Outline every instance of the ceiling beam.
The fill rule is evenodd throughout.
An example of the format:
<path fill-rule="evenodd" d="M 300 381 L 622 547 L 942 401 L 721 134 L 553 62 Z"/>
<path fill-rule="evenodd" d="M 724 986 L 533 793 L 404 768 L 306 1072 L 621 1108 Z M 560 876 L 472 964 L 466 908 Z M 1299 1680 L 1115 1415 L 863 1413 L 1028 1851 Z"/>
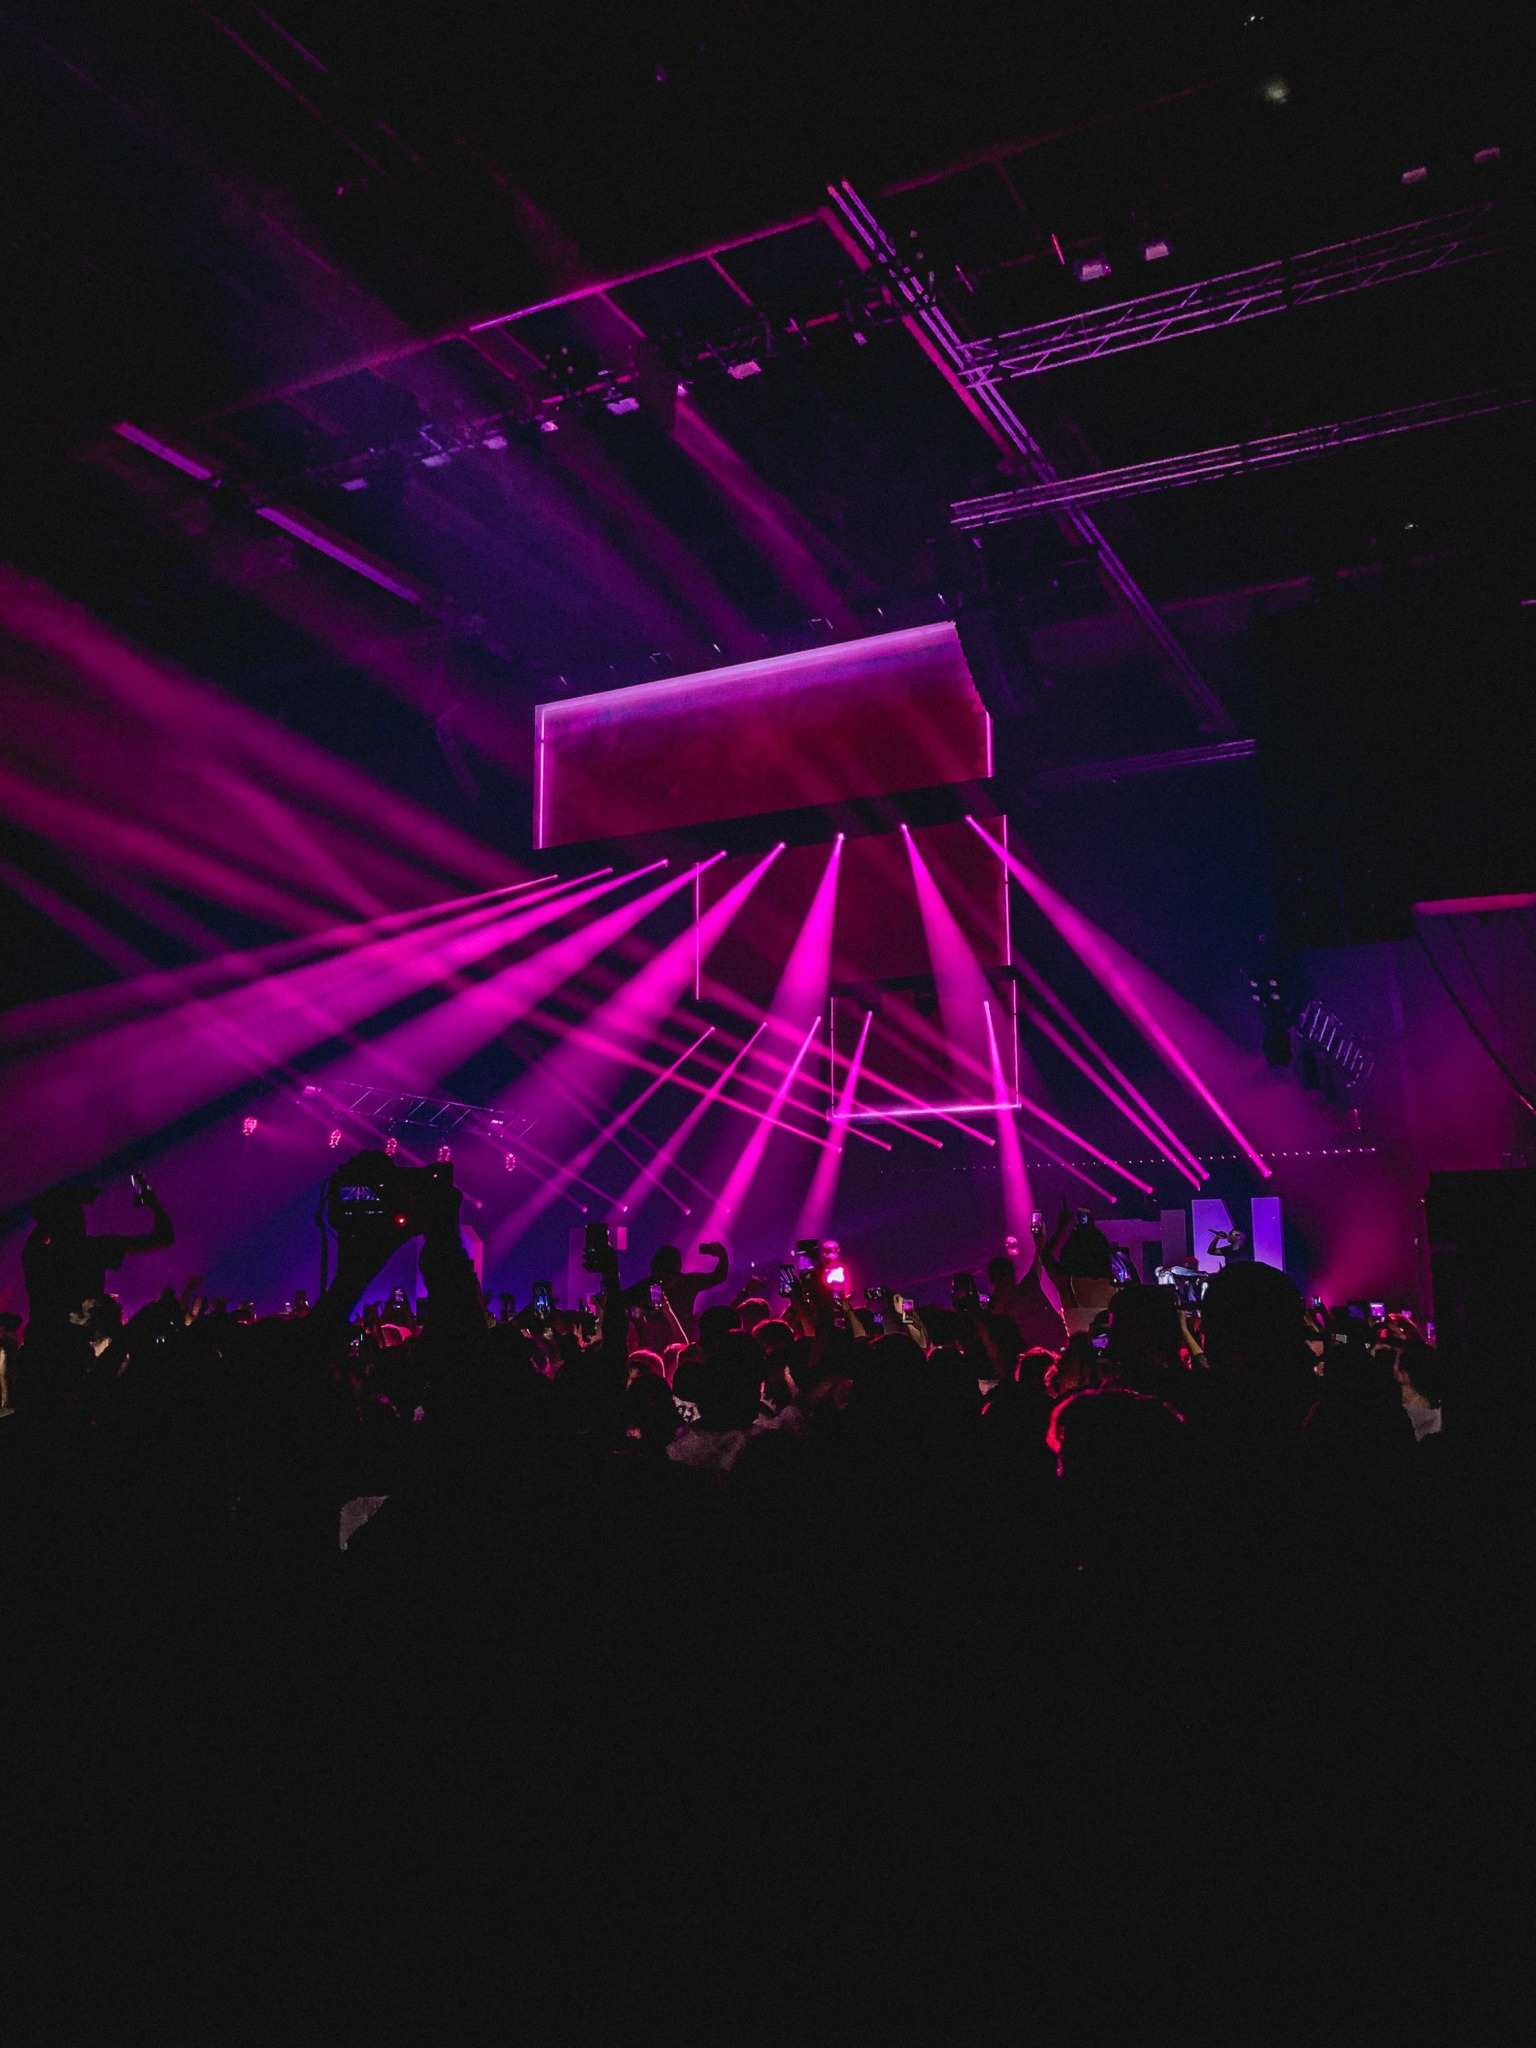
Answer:
<path fill-rule="evenodd" d="M 841 238 L 864 267 L 881 271 L 903 311 L 903 322 L 993 440 L 1027 462 L 1041 485 L 1060 481 L 1053 464 L 1000 391 L 987 384 L 971 391 L 960 378 L 964 342 L 937 303 L 928 285 L 903 263 L 885 228 L 847 180 L 827 188 L 842 225 Z M 1232 718 L 1185 649 L 1090 516 L 1070 503 L 1062 508 L 1061 517 L 1094 559 L 1101 579 L 1114 598 L 1136 618 L 1158 652 L 1167 673 L 1196 712 L 1205 731 L 1227 735 L 1235 730 Z"/>

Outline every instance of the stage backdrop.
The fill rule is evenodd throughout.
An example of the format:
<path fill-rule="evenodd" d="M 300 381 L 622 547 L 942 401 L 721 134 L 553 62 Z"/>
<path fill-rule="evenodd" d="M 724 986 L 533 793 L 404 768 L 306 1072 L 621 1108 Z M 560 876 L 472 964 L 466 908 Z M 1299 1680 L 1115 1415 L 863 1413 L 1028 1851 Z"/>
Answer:
<path fill-rule="evenodd" d="M 996 1092 L 984 1001 L 991 1004 L 992 1026 L 1008 1094 L 1016 1088 L 1015 986 L 1004 972 L 1010 961 L 1007 880 L 1003 867 L 963 821 L 912 825 L 904 835 L 904 798 L 957 785 L 981 785 L 991 773 L 991 728 L 953 623 L 942 623 L 537 708 L 537 837 L 544 847 L 828 807 L 825 831 L 786 848 L 702 967 L 700 993 L 769 1003 L 834 851 L 840 804 L 874 805 L 840 851 L 825 1042 L 850 1055 L 871 1013 L 859 1108 L 933 1108 L 993 1102 Z M 974 973 L 963 966 L 957 988 L 955 948 L 934 959 L 931 900 L 926 919 L 914 877 L 914 856 L 928 871 Z M 756 850 L 711 866 L 697 891 L 699 912 L 707 912 L 760 857 Z M 996 839 L 1006 839 L 1006 825 L 978 790 L 974 807 Z"/>

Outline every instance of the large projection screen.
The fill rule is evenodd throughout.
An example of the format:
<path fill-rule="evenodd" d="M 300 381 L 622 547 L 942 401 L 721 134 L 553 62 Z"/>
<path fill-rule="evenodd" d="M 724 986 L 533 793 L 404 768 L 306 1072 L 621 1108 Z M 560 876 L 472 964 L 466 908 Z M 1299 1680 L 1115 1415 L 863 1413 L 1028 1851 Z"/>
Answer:
<path fill-rule="evenodd" d="M 535 711 L 535 841 L 539 848 L 613 838 L 983 779 L 991 773 L 991 723 L 974 686 L 955 627 L 946 622 L 540 706 Z"/>

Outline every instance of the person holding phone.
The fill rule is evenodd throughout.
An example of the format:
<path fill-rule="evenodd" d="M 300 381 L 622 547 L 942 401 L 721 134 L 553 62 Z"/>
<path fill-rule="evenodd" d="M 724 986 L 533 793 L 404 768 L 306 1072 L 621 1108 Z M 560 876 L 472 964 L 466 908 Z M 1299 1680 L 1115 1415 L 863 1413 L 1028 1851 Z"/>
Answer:
<path fill-rule="evenodd" d="M 684 1269 L 681 1249 L 674 1245 L 659 1246 L 653 1255 L 648 1278 L 627 1288 L 622 1297 L 625 1308 L 639 1306 L 648 1314 L 664 1319 L 670 1315 L 689 1343 L 698 1340 L 697 1300 L 700 1295 L 725 1283 L 730 1272 L 727 1248 L 716 1240 L 699 1245 L 700 1254 L 714 1258 L 711 1270 Z M 660 1288 L 663 1301 L 653 1309 L 651 1287 Z M 661 1344 L 650 1347 L 660 1349 L 673 1340 L 674 1332 L 669 1328 Z"/>
<path fill-rule="evenodd" d="M 22 1264 L 28 1299 L 28 1317 L 22 1379 L 24 1406 L 63 1407 L 71 1400 L 91 1356 L 83 1331 L 88 1304 L 100 1301 L 106 1293 L 106 1274 L 119 1268 L 128 1257 L 170 1248 L 175 1243 L 174 1225 L 155 1192 L 141 1176 L 133 1176 L 135 1204 L 152 1212 L 150 1229 L 135 1234 L 88 1234 L 85 1209 L 98 1199 L 100 1190 L 93 1186 L 63 1187 L 38 1196 L 30 1206 L 35 1227 L 22 1248 Z"/>
<path fill-rule="evenodd" d="M 1042 1348 L 1060 1352 L 1068 1338 L 1061 1314 L 1044 1293 L 1041 1281 L 1044 1228 L 1040 1212 L 1035 1212 L 1031 1224 L 1031 1260 L 1022 1277 L 1016 1276 L 1013 1257 L 1006 1253 L 989 1260 L 987 1270 L 989 1286 L 988 1313 L 1010 1317 L 1017 1329 L 1024 1350 Z"/>
<path fill-rule="evenodd" d="M 1070 1335 L 1091 1331 L 1095 1317 L 1108 1308 L 1118 1288 L 1114 1278 L 1112 1250 L 1106 1237 L 1092 1222 L 1087 1211 L 1073 1210 L 1064 1198 L 1050 1241 L 1041 1245 L 1040 1260 L 1057 1289 L 1066 1328 Z"/>

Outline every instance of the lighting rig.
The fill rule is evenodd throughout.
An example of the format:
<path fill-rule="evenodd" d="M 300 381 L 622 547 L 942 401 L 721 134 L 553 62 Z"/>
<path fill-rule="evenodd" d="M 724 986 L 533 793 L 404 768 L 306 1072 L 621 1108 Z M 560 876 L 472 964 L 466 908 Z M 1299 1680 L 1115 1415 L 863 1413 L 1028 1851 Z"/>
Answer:
<path fill-rule="evenodd" d="M 292 1101 L 302 1112 L 315 1119 L 329 1150 L 336 1151 L 345 1143 L 378 1144 L 392 1158 L 404 1145 L 445 1163 L 453 1158 L 453 1142 L 461 1140 L 482 1144 L 501 1154 L 504 1171 L 513 1172 L 517 1166 L 516 1147 L 538 1119 L 530 1116 L 507 1116 L 488 1107 L 361 1083 L 337 1081 L 325 1085 L 306 1083 Z M 259 1103 L 243 1114 L 240 1132 L 245 1139 L 254 1138 L 271 1112 Z"/>

